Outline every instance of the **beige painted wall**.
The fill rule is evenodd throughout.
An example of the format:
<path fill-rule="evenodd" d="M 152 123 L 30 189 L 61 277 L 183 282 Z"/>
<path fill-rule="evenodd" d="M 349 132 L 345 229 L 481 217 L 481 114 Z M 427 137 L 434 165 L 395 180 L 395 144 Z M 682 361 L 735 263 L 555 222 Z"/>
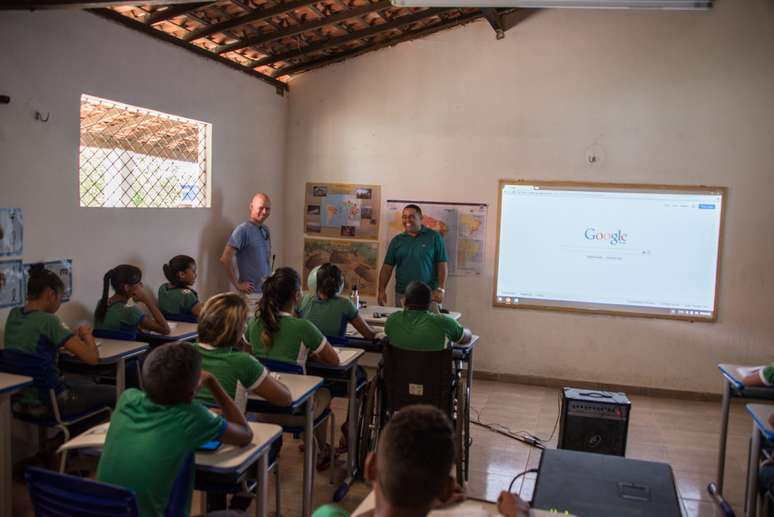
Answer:
<path fill-rule="evenodd" d="M 282 173 L 284 166 L 287 98 L 276 95 L 275 89 L 241 73 L 87 13 L 58 11 L 29 13 L 2 13 L 0 22 L 0 93 L 12 96 L 10 105 L 0 105 L 0 206 L 23 208 L 25 223 L 24 261 L 74 258 L 74 299 L 61 308 L 59 315 L 72 324 L 90 317 L 101 291 L 103 274 L 116 264 L 127 262 L 142 267 L 145 284 L 156 289 L 163 280 L 162 264 L 177 253 L 193 255 L 199 263 L 200 278 L 196 288 L 204 295 L 227 289 L 229 284 L 217 261 L 233 226 L 246 219 L 250 193 L 262 189 L 279 201 L 283 195 Z M 213 123 L 213 201 L 211 209 L 79 209 L 78 188 L 79 104 L 81 92 Z M 282 216 L 269 218 L 277 250 L 281 255 L 283 228 Z M 33 119 L 35 111 L 50 112 L 50 121 L 44 124 Z M 0 312 L 0 329 L 5 320 L 6 310 Z"/>
<path fill-rule="evenodd" d="M 721 382 L 715 366 L 720 361 L 758 363 L 774 359 L 774 320 L 771 301 L 774 294 L 774 240 L 770 237 L 774 206 L 770 199 L 774 162 L 774 5 L 770 0 L 722 0 L 707 13 L 556 10 L 539 13 L 509 31 L 500 42 L 484 21 L 302 75 L 291 83 L 285 209 L 287 258 L 296 268 L 301 265 L 303 185 L 308 180 L 383 184 L 383 198 L 486 202 L 495 216 L 498 178 L 721 185 L 729 186 L 720 287 L 719 321 L 712 324 L 492 308 L 491 304 L 495 238 L 494 216 L 490 220 L 487 237 L 487 267 L 483 278 L 451 278 L 449 305 L 464 314 L 464 322 L 482 336 L 477 366 L 486 371 L 690 390 L 719 391 Z M 603 160 L 592 166 L 585 164 L 585 150 L 594 144 L 603 150 Z"/>

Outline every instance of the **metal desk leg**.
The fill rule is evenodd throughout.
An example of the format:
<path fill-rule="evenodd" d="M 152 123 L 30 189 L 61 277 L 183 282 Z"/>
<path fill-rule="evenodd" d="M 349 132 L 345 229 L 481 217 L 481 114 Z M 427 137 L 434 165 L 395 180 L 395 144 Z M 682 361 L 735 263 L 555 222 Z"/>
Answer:
<path fill-rule="evenodd" d="M 466 391 L 465 394 L 466 398 L 464 418 L 465 418 L 465 437 L 466 443 L 464 444 L 465 460 L 465 468 L 464 477 L 467 482 L 469 475 L 469 460 L 470 426 L 470 409 L 472 401 L 473 371 L 473 357 L 474 351 L 472 348 L 468 356 L 467 367 Z"/>
<path fill-rule="evenodd" d="M 10 421 L 11 409 L 10 394 L 0 394 L 0 438 L 3 442 L 0 446 L 0 517 L 11 517 L 12 511 L 12 456 L 11 452 L 12 446 L 11 428 Z"/>
<path fill-rule="evenodd" d="M 122 356 L 116 364 L 116 401 L 117 403 L 125 389 L 126 377 L 126 360 Z"/>
<path fill-rule="evenodd" d="M 718 449 L 718 468 L 716 477 L 716 481 L 718 492 L 722 494 L 723 490 L 724 474 L 725 459 L 728 428 L 728 422 L 730 405 L 731 385 L 727 380 L 724 384 L 721 407 L 721 418 L 720 441 Z"/>
<path fill-rule="evenodd" d="M 304 444 L 305 448 L 304 453 L 303 493 L 302 512 L 302 517 L 309 517 L 311 514 L 312 498 L 313 480 L 315 465 L 313 465 L 313 449 L 314 445 L 313 434 L 314 406 L 314 396 L 310 396 L 305 405 L 304 438 Z"/>
<path fill-rule="evenodd" d="M 758 472 L 761 443 L 761 434 L 758 429 L 756 424 L 753 420 L 752 427 L 752 436 L 751 441 L 748 474 L 747 480 L 746 513 L 746 517 L 757 517 L 758 490 Z"/>
<path fill-rule="evenodd" d="M 357 364 L 354 364 L 350 371 L 350 378 L 348 382 L 348 401 L 349 405 L 348 412 L 348 440 L 347 477 L 343 482 L 336 490 L 333 498 L 335 502 L 341 501 L 346 495 L 354 482 L 356 464 L 356 448 L 359 438 L 357 435 L 357 426 L 358 410 L 356 401 L 357 379 Z"/>
<path fill-rule="evenodd" d="M 261 457 L 257 463 L 256 484 L 255 517 L 267 517 L 268 513 L 268 481 L 267 477 L 268 463 L 268 451 L 261 455 Z"/>

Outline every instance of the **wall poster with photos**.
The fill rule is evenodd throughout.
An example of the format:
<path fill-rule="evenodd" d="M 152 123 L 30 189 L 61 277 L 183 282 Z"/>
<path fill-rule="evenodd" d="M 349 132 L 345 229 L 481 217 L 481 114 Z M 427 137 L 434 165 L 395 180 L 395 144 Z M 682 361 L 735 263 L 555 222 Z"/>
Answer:
<path fill-rule="evenodd" d="M 0 208 L 0 256 L 17 256 L 22 255 L 23 249 L 23 223 L 22 210 L 19 208 Z"/>
<path fill-rule="evenodd" d="M 312 237 L 326 237 L 342 239 L 354 239 L 377 240 L 379 235 L 379 227 L 381 204 L 381 186 L 337 183 L 310 182 L 306 184 L 304 211 L 304 233 Z"/>
<path fill-rule="evenodd" d="M 24 304 L 24 280 L 23 265 L 21 260 L 9 260 L 5 261 L 0 261 L 0 308 L 18 306 Z"/>

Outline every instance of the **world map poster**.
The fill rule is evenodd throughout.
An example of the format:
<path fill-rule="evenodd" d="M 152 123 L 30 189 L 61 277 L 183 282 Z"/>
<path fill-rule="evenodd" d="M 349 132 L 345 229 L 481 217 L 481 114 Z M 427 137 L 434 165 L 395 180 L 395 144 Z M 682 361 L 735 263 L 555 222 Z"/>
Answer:
<path fill-rule="evenodd" d="M 388 242 L 396 235 L 404 231 L 401 218 L 403 208 L 408 204 L 416 204 L 421 208 L 423 215 L 423 224 L 441 234 L 445 242 L 448 256 L 448 273 L 453 276 L 474 276 L 481 275 L 483 271 L 488 206 L 484 204 L 431 202 L 427 201 L 387 200 L 386 217 L 388 232 Z"/>
<path fill-rule="evenodd" d="M 335 183 L 306 183 L 304 211 L 304 233 L 310 236 L 329 237 L 344 239 L 361 239 L 378 240 L 378 235 L 381 203 L 380 186 L 374 185 L 341 184 Z"/>

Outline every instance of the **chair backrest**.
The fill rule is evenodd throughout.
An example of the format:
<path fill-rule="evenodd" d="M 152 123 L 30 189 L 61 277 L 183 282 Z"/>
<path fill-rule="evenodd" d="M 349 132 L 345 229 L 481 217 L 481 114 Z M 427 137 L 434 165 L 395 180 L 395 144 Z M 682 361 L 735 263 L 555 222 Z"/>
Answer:
<path fill-rule="evenodd" d="M 9 348 L 0 350 L 0 371 L 23 376 L 32 377 L 34 385 L 40 392 L 40 397 L 42 401 L 49 401 L 49 390 L 59 391 L 62 386 L 56 367 L 50 359 Z"/>
<path fill-rule="evenodd" d="M 282 373 L 300 374 L 301 375 L 305 374 L 305 370 L 304 367 L 295 363 L 291 363 L 277 360 L 259 357 L 259 361 L 267 368 L 271 371 Z"/>
<path fill-rule="evenodd" d="M 135 341 L 137 338 L 137 331 L 135 330 L 131 331 L 127 330 L 115 330 L 97 329 L 93 329 L 92 333 L 95 338 L 115 339 L 118 340 Z"/>
<path fill-rule="evenodd" d="M 385 409 L 390 413 L 397 411 L 406 406 L 414 404 L 427 404 L 435 406 L 448 413 L 452 410 L 452 351 L 448 349 L 428 352 L 424 351 L 412 351 L 399 348 L 386 344 L 383 353 L 384 399 Z"/>
<path fill-rule="evenodd" d="M 119 516 L 134 517 L 139 515 L 135 493 L 128 489 L 100 482 L 38 468 L 30 467 L 25 473 L 28 488 L 36 517 L 50 517 L 68 515 L 77 515 L 81 517 L 98 517 Z"/>
<path fill-rule="evenodd" d="M 349 340 L 346 336 L 342 337 L 338 336 L 326 336 L 327 341 L 332 345 L 339 346 L 346 346 L 349 344 Z"/>
<path fill-rule="evenodd" d="M 162 311 L 162 315 L 164 316 L 167 321 L 183 322 L 194 323 L 198 323 L 198 318 L 192 314 L 172 314 Z"/>

